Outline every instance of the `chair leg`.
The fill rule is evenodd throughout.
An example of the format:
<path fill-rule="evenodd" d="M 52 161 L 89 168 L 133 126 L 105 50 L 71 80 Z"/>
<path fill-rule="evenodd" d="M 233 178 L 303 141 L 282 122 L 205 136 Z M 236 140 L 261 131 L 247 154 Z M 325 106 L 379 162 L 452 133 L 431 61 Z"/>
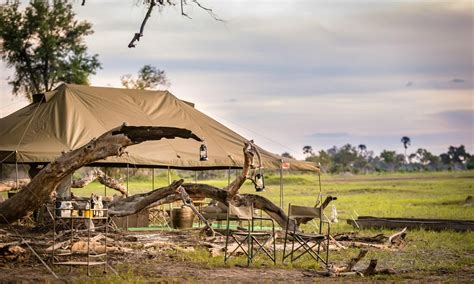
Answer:
<path fill-rule="evenodd" d="M 273 244 L 273 257 L 274 265 L 276 265 L 276 239 L 274 225 L 273 226 L 272 232 Z"/>
<path fill-rule="evenodd" d="M 248 243 L 248 247 L 247 262 L 247 266 L 250 266 L 251 260 L 252 262 L 253 253 L 253 249 L 252 244 L 253 246 L 253 240 L 249 232 L 248 238 L 247 236 L 248 240 L 247 239 Z"/>
<path fill-rule="evenodd" d="M 328 259 L 329 257 L 329 243 L 330 239 L 329 241 L 330 237 L 330 227 L 328 224 L 328 232 L 327 239 L 326 254 L 326 267 L 330 266 L 329 265 Z"/>
<path fill-rule="evenodd" d="M 226 234 L 225 249 L 225 256 L 224 261 L 226 264 L 227 260 L 228 248 L 229 239 L 229 235 L 230 231 L 228 226 Z"/>

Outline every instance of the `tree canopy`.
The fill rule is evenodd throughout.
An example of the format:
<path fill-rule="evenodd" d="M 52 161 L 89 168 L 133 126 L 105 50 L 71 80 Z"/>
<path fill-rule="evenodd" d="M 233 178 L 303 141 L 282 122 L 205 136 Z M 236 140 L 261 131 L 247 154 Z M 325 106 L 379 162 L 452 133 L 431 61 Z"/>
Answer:
<path fill-rule="evenodd" d="M 359 173 L 395 171 L 422 171 L 445 170 L 455 170 L 474 169 L 474 155 L 469 154 L 465 149 L 465 145 L 460 145 L 459 147 L 449 146 L 448 151 L 438 156 L 422 148 L 418 148 L 415 152 L 408 155 L 409 159 L 405 160 L 404 154 L 389 150 L 383 150 L 379 156 L 375 156 L 373 151 L 367 150 L 366 144 L 360 144 L 357 148 L 350 144 L 346 144 L 341 147 L 334 146 L 327 150 L 321 150 L 316 153 L 312 153 L 306 157 L 306 161 L 319 163 L 323 172 L 338 173 L 346 172 Z"/>
<path fill-rule="evenodd" d="M 135 89 L 146 90 L 155 89 L 161 86 L 166 87 L 170 85 L 170 83 L 166 76 L 165 71 L 159 69 L 153 66 L 149 65 L 143 65 L 138 72 L 137 79 L 134 79 L 132 75 L 128 74 L 124 75 L 120 78 L 122 86 L 128 89 Z"/>
<path fill-rule="evenodd" d="M 0 57 L 8 66 L 14 68 L 14 76 L 9 82 L 12 86 L 14 95 L 25 95 L 30 101 L 33 94 L 51 90 L 61 83 L 88 84 L 89 75 L 94 74 L 101 66 L 98 60 L 98 55 L 88 55 L 86 45 L 84 41 L 85 37 L 93 33 L 91 23 L 76 20 L 71 5 L 61 1 L 33 1 L 23 10 L 18 3 L 3 5 L 0 11 Z"/>

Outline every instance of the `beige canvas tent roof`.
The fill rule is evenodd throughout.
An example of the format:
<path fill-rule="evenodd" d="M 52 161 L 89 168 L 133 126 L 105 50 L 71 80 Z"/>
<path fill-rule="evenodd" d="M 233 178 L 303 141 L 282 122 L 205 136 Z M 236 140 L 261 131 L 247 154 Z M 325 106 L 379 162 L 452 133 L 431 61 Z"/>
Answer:
<path fill-rule="evenodd" d="M 199 161 L 199 152 L 200 142 L 184 139 L 150 141 L 127 148 L 128 155 L 121 157 L 111 157 L 97 163 L 112 166 L 120 166 L 131 164 L 136 166 L 196 169 L 240 168 L 243 163 L 242 149 L 245 138 L 194 108 L 193 104 L 179 100 L 167 91 L 145 91 L 125 89 L 69 85 L 64 84 L 52 91 L 42 95 L 35 95 L 33 103 L 0 120 L 0 161 L 11 163 L 47 163 L 59 156 L 61 152 L 76 149 L 105 132 L 124 123 L 136 126 L 168 126 L 186 128 L 191 130 L 204 140 L 207 147 L 209 160 L 203 162 Z M 275 169 L 280 167 L 281 159 L 290 163 L 290 169 L 316 171 L 316 167 L 309 163 L 283 158 L 260 148 L 264 167 Z"/>

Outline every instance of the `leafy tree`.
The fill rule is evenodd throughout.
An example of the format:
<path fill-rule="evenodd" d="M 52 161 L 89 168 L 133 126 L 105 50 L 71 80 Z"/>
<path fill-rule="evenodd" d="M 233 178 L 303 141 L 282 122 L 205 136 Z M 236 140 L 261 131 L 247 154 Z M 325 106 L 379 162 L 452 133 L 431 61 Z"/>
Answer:
<path fill-rule="evenodd" d="M 404 154 L 405 152 L 405 161 L 409 160 L 407 158 L 407 149 L 409 145 L 410 147 L 411 143 L 411 139 L 409 137 L 405 136 L 404 135 L 401 139 L 401 141 L 403 144 L 405 150 Z"/>
<path fill-rule="evenodd" d="M 309 156 L 305 160 L 309 162 L 313 162 L 320 165 L 323 172 L 327 172 L 331 166 L 332 164 L 332 159 L 331 157 L 326 151 L 322 150 L 317 153 L 317 154 Z"/>
<path fill-rule="evenodd" d="M 313 151 L 312 146 L 307 145 L 305 146 L 304 146 L 302 150 L 303 150 L 303 154 L 307 157 L 313 155 Z"/>
<path fill-rule="evenodd" d="M 14 78 L 8 83 L 13 86 L 13 93 L 17 95 L 21 94 L 32 100 L 32 94 L 53 90 L 60 82 L 80 84 L 88 84 L 88 78 L 90 74 L 94 74 L 100 66 L 97 55 L 91 56 L 87 54 L 87 48 L 84 41 L 84 37 L 93 33 L 91 24 L 85 21 L 79 22 L 75 19 L 75 15 L 72 10 L 72 6 L 64 1 L 52 1 L 51 5 L 48 1 L 32 1 L 30 5 L 24 9 L 20 9 L 19 1 L 12 1 L 15 3 L 3 5 L 0 10 L 0 58 L 10 67 L 14 68 Z"/>
<path fill-rule="evenodd" d="M 447 153 L 450 159 L 453 163 L 457 163 L 461 164 L 465 163 L 470 156 L 470 154 L 466 152 L 465 147 L 464 145 L 460 145 L 459 147 L 450 146 Z"/>
<path fill-rule="evenodd" d="M 289 152 L 285 152 L 280 155 L 283 157 L 294 159 L 294 158 Z"/>
<path fill-rule="evenodd" d="M 364 156 L 367 150 L 367 148 L 365 144 L 360 144 L 359 143 L 358 148 L 360 152 L 360 155 L 363 156 Z"/>
<path fill-rule="evenodd" d="M 121 79 L 121 83 L 125 88 L 130 89 L 148 90 L 155 89 L 159 86 L 167 87 L 167 86 L 171 85 L 166 76 L 165 71 L 156 68 L 156 67 L 149 65 L 145 65 L 138 71 L 138 75 L 137 79 L 133 79 L 132 75 L 130 74 L 123 75 L 120 79 Z"/>
<path fill-rule="evenodd" d="M 440 155 L 441 162 L 445 165 L 449 166 L 450 169 L 452 165 L 455 169 L 463 169 L 467 167 L 466 165 L 471 161 L 471 155 L 465 150 L 465 146 L 463 145 L 458 146 L 460 147 L 450 146 L 448 149 L 447 153 L 444 153 Z M 471 167 L 471 165 L 468 166 Z"/>
<path fill-rule="evenodd" d="M 358 156 L 357 149 L 350 144 L 346 144 L 337 150 L 333 158 L 334 160 L 334 164 L 339 166 L 340 167 L 342 171 L 346 172 L 347 171 L 352 171 L 352 167 Z"/>

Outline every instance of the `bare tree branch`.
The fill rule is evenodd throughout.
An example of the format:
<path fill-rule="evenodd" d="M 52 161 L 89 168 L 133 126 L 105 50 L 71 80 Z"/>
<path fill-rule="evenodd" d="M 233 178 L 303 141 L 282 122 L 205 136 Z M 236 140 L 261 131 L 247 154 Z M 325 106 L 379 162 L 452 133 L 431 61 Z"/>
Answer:
<path fill-rule="evenodd" d="M 204 6 L 199 2 L 196 0 L 192 0 L 198 7 L 208 12 L 210 16 L 214 18 L 214 20 L 222 22 L 226 22 L 224 20 L 220 18 L 214 13 L 212 9 Z"/>
<path fill-rule="evenodd" d="M 145 17 L 142 22 L 139 33 L 135 33 L 134 36 L 131 41 L 128 45 L 129 48 L 133 48 L 137 46 L 136 45 L 135 42 L 140 40 L 140 37 L 142 37 L 146 23 L 151 15 L 153 8 L 156 4 L 154 0 L 151 0 L 146 14 Z M 162 0 L 160 2 L 160 4 L 163 4 Z"/>
<path fill-rule="evenodd" d="M 124 125 L 107 132 L 78 149 L 65 153 L 42 169 L 31 181 L 26 187 L 12 197 L 0 204 L 0 214 L 3 218 L 0 223 L 7 222 L 13 222 L 25 216 L 29 213 L 41 207 L 44 203 L 48 201 L 60 182 L 67 176 L 76 170 L 95 161 L 103 159 L 110 156 L 122 155 L 126 147 L 150 140 L 170 139 L 178 137 L 188 139 L 190 138 L 199 141 L 203 141 L 189 130 L 180 128 L 168 127 L 136 127 Z"/>

